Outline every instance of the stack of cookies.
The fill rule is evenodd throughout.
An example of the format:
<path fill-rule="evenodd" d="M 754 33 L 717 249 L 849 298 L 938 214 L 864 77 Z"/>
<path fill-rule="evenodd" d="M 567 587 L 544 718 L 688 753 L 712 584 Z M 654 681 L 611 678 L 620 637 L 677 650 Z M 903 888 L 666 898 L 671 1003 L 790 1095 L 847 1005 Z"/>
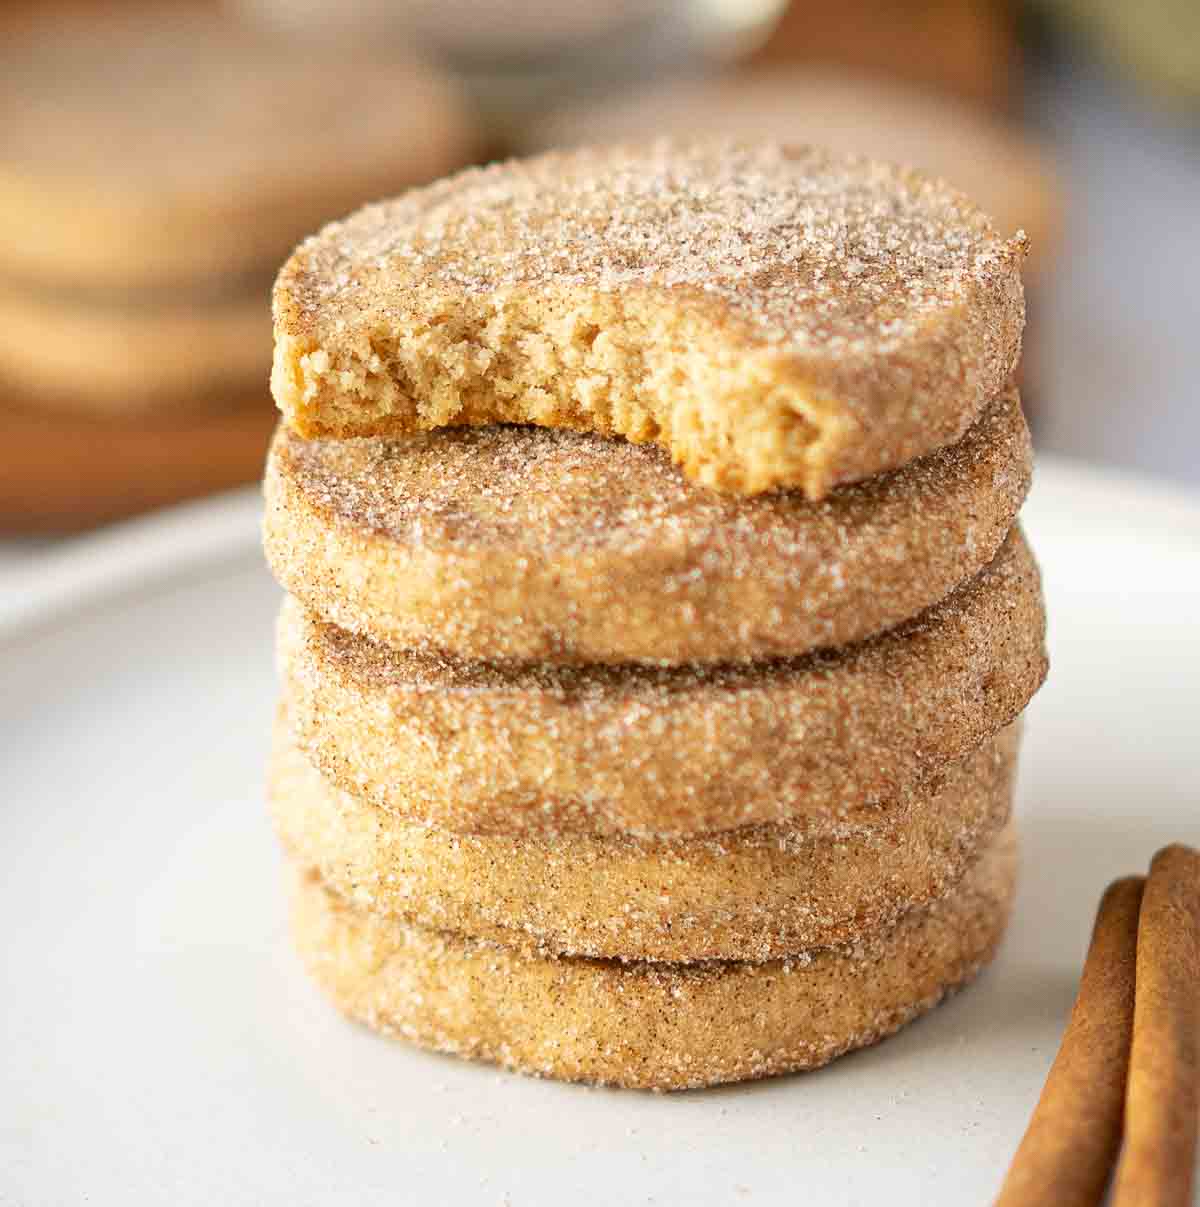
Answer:
<path fill-rule="evenodd" d="M 295 932 L 307 967 L 347 1014 L 416 1043 L 538 1074 L 637 1087 L 684 1088 L 809 1068 L 889 1034 L 974 976 L 997 949 L 1012 901 L 1015 853 L 1010 817 L 1020 714 L 1046 672 L 1039 575 L 1015 521 L 1031 474 L 1029 440 L 1011 378 L 1021 343 L 1023 238 L 1007 240 L 954 189 L 899 169 L 807 148 L 663 142 L 561 153 L 469 171 L 329 227 L 296 250 L 276 281 L 274 395 L 285 415 L 266 469 L 265 550 L 288 597 L 278 627 L 283 690 L 270 773 L 272 817 L 298 875 Z"/>
<path fill-rule="evenodd" d="M 138 508 L 255 478 L 270 434 L 272 410 L 262 388 L 270 367 L 271 341 L 265 303 L 278 262 L 305 232 L 365 200 L 432 179 L 470 161 L 474 137 L 458 93 L 441 75 L 418 63 L 349 52 L 301 52 L 200 11 L 172 5 L 37 16 L 5 26 L 0 41 L 0 435 L 17 464 L 0 491 L 0 527 L 71 527 L 115 517 Z"/>

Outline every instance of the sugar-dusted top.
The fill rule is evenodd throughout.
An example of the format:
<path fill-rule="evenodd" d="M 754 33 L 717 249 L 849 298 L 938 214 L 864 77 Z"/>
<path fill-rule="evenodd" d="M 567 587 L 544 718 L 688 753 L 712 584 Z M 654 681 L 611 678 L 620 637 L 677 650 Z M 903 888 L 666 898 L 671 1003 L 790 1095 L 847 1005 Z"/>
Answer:
<path fill-rule="evenodd" d="M 748 326 L 754 338 L 785 352 L 835 354 L 842 350 L 882 356 L 912 340 L 931 317 L 962 302 L 972 286 L 1010 266 L 1021 241 L 1005 241 L 982 212 L 951 187 L 902 168 L 813 148 L 727 142 L 679 143 L 664 139 L 647 144 L 589 148 L 470 170 L 388 202 L 368 207 L 308 240 L 282 275 L 299 328 L 322 329 L 372 312 L 393 310 L 398 288 L 476 295 L 554 285 L 618 291 L 641 287 L 686 292 Z"/>
<path fill-rule="evenodd" d="M 968 105 L 869 73 L 817 66 L 792 64 L 752 73 L 659 82 L 621 98 L 606 97 L 566 109 L 555 109 L 520 132 L 529 151 L 706 131 L 706 137 L 774 139 L 787 143 L 812 142 L 834 149 L 887 158 L 952 182 L 985 209 L 1002 233 L 1012 234 L 1023 226 L 1034 240 L 1033 255 L 1043 263 L 1060 219 L 1058 185 L 1049 155 L 1028 134 Z"/>

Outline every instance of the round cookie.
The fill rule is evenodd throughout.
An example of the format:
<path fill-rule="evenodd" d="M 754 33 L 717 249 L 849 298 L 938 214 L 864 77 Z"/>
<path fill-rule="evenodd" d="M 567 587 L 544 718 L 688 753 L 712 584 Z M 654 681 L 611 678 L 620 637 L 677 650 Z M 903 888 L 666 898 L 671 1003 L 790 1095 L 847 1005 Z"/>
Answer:
<path fill-rule="evenodd" d="M 972 106 L 956 104 L 941 95 L 865 73 L 812 66 L 783 68 L 657 84 L 626 97 L 552 113 L 527 128 L 524 146 L 530 151 L 659 136 L 775 139 L 785 143 L 809 143 L 906 164 L 955 185 L 992 217 L 1002 235 L 1025 231 L 1031 242 L 1031 265 L 1043 263 L 1058 225 L 1059 195 L 1051 164 L 1029 137 Z"/>
<path fill-rule="evenodd" d="M 787 491 L 751 499 L 718 494 L 683 480 L 662 451 L 584 434 L 499 426 L 427 433 L 401 439 L 304 441 L 282 427 L 274 440 L 266 472 L 265 552 L 277 580 L 309 608 L 338 626 L 400 648 L 432 647 L 460 657 L 606 663 L 758 660 L 847 644 L 892 627 L 943 598 L 992 559 L 1015 520 L 1030 483 L 1031 449 L 1017 393 L 1009 389 L 992 405 L 961 441 L 890 474 L 840 489 L 819 504 Z"/>
<path fill-rule="evenodd" d="M 485 664 L 388 649 L 324 623 L 288 599 L 281 614 L 278 651 L 289 713 L 301 748 L 333 783 L 402 817 L 467 832 L 626 832 L 663 836 L 711 832 L 808 815 L 836 816 L 860 805 L 890 800 L 949 762 L 961 759 L 1017 716 L 1045 677 L 1044 614 L 1037 568 L 1016 530 L 992 563 L 945 600 L 906 625 L 853 647 L 765 664 L 671 668 Z"/>
<path fill-rule="evenodd" d="M 202 12 L 142 5 L 126 12 L 58 14 L 9 29 L 0 45 L 0 274 L 33 287 L 147 289 L 272 272 L 302 235 L 356 204 L 432 178 L 470 161 L 475 137 L 461 97 L 448 79 L 425 65 L 386 53 L 317 52 L 265 37 Z"/>
<path fill-rule="evenodd" d="M 404 822 L 331 786 L 296 749 L 280 716 L 268 776 L 268 798 L 275 829 L 294 864 L 316 870 L 325 885 L 356 908 L 415 925 L 513 945 L 531 943 L 551 954 L 681 962 L 711 959 L 761 961 L 835 944 L 858 941 L 949 892 L 1009 820 L 1019 735 L 1013 726 L 915 792 L 881 806 L 861 808 L 836 821 L 750 827 L 709 838 L 659 841 L 617 836 L 471 836 Z"/>
<path fill-rule="evenodd" d="M 1007 923 L 1015 882 L 1015 843 L 1007 833 L 946 898 L 849 947 L 832 947 L 769 963 L 650 964 L 554 957 L 410 926 L 347 908 L 313 878 L 301 882 L 295 902 L 294 927 L 302 961 L 342 1012 L 382 1032 L 429 1048 L 553 1078 L 659 1090 L 694 1088 L 818 1067 L 846 1052 L 878 1041 L 937 1004 L 947 993 L 968 981 L 993 957 Z"/>
<path fill-rule="evenodd" d="M 303 243 L 281 270 L 274 291 L 275 355 L 271 389 L 289 424 L 302 436 L 389 435 L 450 425 L 517 422 L 594 431 L 662 445 L 691 479 L 747 495 L 783 485 L 820 499 L 835 485 L 891 469 L 959 439 L 1008 380 L 1018 357 L 1025 308 L 1019 273 L 1026 242 L 1001 238 L 987 217 L 955 190 L 906 170 L 808 147 L 657 141 L 648 145 L 593 148 L 474 169 L 355 214 Z"/>
<path fill-rule="evenodd" d="M 45 406 L 80 412 L 114 413 L 194 407 L 224 391 L 247 392 L 265 379 L 270 366 L 270 328 L 263 297 L 257 293 L 228 299 L 188 301 L 175 295 L 166 301 L 107 305 L 55 295 L 15 291 L 0 284 L 0 376 L 6 385 Z"/>

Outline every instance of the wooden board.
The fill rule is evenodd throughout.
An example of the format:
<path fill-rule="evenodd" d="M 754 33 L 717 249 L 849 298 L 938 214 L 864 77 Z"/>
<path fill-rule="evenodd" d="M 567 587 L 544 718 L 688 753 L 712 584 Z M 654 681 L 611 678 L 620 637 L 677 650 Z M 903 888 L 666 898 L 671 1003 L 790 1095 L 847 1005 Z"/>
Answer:
<path fill-rule="evenodd" d="M 267 446 L 277 414 L 265 392 L 222 411 L 111 420 L 78 418 L 0 402 L 0 534 L 73 533 L 172 503 L 255 481 L 261 476 Z"/>
<path fill-rule="evenodd" d="M 1018 62 L 1015 7 L 1000 0 L 916 0 L 900 3 L 895 0 L 841 0 L 837 5 L 810 0 L 793 0 L 769 40 L 750 60 L 750 67 L 765 63 L 810 62 L 858 68 L 957 95 L 993 109 L 1006 109 L 1012 100 Z"/>

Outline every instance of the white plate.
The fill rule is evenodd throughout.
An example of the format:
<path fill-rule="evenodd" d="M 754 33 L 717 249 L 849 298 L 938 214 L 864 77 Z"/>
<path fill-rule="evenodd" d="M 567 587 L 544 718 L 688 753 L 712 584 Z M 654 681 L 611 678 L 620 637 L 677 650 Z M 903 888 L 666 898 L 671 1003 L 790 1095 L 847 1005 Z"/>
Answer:
<path fill-rule="evenodd" d="M 1200 504 L 1141 485 L 1057 464 L 1043 466 L 1026 524 L 1044 564 L 1052 616 L 1052 680 L 1032 709 L 1023 779 L 1024 877 L 1014 926 L 1000 961 L 975 987 L 887 1043 L 811 1074 L 722 1091 L 663 1096 L 586 1089 L 526 1079 L 389 1044 L 341 1021 L 304 978 L 288 946 L 278 861 L 261 802 L 261 775 L 274 691 L 270 633 L 278 595 L 256 555 L 256 505 L 246 495 L 137 525 L 60 557 L 33 607 L 10 598 L 0 629 L 2 784 L 0 807 L 0 1202 L 17 1204 L 504 1203 L 983 1203 L 995 1188 L 1035 1100 L 1069 1010 L 1096 900 L 1111 877 L 1144 867 L 1154 849 L 1172 839 L 1200 842 L 1196 683 L 1200 682 Z"/>

